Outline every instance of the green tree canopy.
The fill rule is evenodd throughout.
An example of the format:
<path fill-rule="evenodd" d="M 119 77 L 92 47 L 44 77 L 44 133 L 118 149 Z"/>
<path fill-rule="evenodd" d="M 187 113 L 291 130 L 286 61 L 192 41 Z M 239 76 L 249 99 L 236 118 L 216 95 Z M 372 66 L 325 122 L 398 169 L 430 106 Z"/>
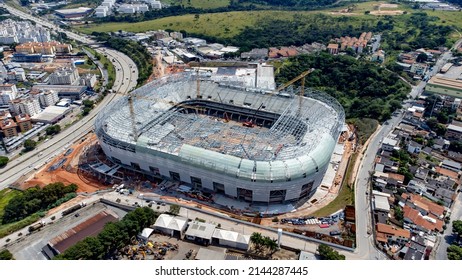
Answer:
<path fill-rule="evenodd" d="M 453 233 L 457 234 L 460 237 L 462 237 L 462 221 L 460 220 L 455 220 L 457 221 L 453 221 L 452 225 L 453 229 Z"/>
<path fill-rule="evenodd" d="M 36 141 L 35 141 L 31 139 L 28 139 L 24 141 L 24 145 L 25 151 L 30 151 L 34 149 L 35 149 L 36 145 L 37 145 Z"/>
<path fill-rule="evenodd" d="M 329 246 L 324 244 L 320 244 L 317 249 L 317 251 L 319 255 L 322 260 L 345 260 L 345 256 L 341 254 L 340 253 Z"/>
<path fill-rule="evenodd" d="M 447 256 L 449 260 L 462 260 L 462 248 L 456 245 L 450 245 L 447 250 Z"/>
<path fill-rule="evenodd" d="M 9 158 L 4 156 L 0 156 L 0 168 L 6 166 L 9 160 Z"/>
<path fill-rule="evenodd" d="M 13 256 L 9 250 L 5 249 L 5 250 L 0 251 L 0 260 L 12 260 L 14 259 Z"/>

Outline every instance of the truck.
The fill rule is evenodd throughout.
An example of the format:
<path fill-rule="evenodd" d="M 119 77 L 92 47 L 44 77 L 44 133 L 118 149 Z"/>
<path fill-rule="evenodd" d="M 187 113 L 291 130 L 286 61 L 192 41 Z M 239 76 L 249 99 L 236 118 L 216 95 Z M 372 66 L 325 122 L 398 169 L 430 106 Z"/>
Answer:
<path fill-rule="evenodd" d="M 33 225 L 29 226 L 28 230 L 30 233 L 35 231 L 41 228 L 45 225 L 45 222 L 42 221 L 38 223 Z"/>
<path fill-rule="evenodd" d="M 86 206 L 86 204 L 87 203 L 83 202 L 82 203 L 75 205 L 67 209 L 62 212 L 62 216 L 65 216 L 78 210 L 79 209 L 80 209 Z"/>

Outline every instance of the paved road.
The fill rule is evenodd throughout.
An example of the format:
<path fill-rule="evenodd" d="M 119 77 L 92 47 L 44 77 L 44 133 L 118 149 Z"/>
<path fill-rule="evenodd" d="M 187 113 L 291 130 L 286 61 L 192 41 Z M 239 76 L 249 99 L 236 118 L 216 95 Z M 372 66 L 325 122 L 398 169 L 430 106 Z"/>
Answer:
<path fill-rule="evenodd" d="M 34 150 L 10 162 L 6 168 L 2 169 L 2 175 L 0 179 L 0 190 L 7 187 L 22 176 L 26 176 L 30 172 L 36 167 L 42 166 L 48 162 L 55 156 L 66 150 L 71 143 L 76 141 L 93 129 L 93 125 L 94 119 L 98 112 L 115 99 L 120 98 L 120 95 L 111 95 L 107 97 L 83 119 L 54 137 L 50 140 L 42 144 Z M 116 72 L 116 77 L 113 88 L 115 92 L 125 94 L 137 86 L 138 70 L 135 64 L 129 57 L 124 54 L 114 50 L 102 47 L 94 47 L 94 49 L 102 55 L 106 55 L 111 60 L 115 67 L 121 70 Z M 8 9 L 10 13 L 21 17 L 25 19 L 30 19 L 41 25 L 64 32 L 72 39 L 89 44 L 96 44 L 95 41 L 69 31 L 62 30 L 50 23 L 5 5 L 0 5 Z"/>
<path fill-rule="evenodd" d="M 436 260 L 447 260 L 447 254 L 446 250 L 452 243 L 455 239 L 452 233 L 452 222 L 456 220 L 462 220 L 462 196 L 458 195 L 457 199 L 456 199 L 452 208 L 451 221 L 447 226 L 447 228 L 444 232 L 439 238 L 439 242 L 436 251 L 435 256 L 434 256 Z"/>

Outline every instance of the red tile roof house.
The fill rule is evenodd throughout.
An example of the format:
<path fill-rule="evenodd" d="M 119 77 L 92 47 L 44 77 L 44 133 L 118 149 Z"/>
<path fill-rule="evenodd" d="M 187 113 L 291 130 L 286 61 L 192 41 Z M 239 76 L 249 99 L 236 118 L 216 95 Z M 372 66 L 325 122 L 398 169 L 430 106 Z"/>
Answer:
<path fill-rule="evenodd" d="M 432 232 L 442 232 L 443 228 L 444 222 L 438 219 L 427 216 L 423 216 L 418 210 L 414 209 L 409 206 L 405 205 L 403 210 L 404 214 L 404 218 L 405 226 L 406 228 L 406 225 L 412 228 L 429 233 Z"/>

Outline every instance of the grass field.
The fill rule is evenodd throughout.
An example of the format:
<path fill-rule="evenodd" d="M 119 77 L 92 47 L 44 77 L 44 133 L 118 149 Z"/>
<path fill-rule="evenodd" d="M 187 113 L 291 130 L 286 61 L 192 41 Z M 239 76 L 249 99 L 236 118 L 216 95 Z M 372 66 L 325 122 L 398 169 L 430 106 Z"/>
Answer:
<path fill-rule="evenodd" d="M 19 191 L 7 188 L 1 191 L 0 192 L 0 222 L 3 215 L 5 206 L 6 206 L 11 199 L 20 193 Z"/>
<path fill-rule="evenodd" d="M 197 20 L 194 15 L 186 15 L 164 18 L 142 22 L 134 23 L 115 23 L 115 22 L 99 24 L 98 25 L 92 24 L 78 27 L 79 31 L 90 34 L 94 31 L 101 32 L 106 32 L 122 30 L 132 32 L 142 32 L 150 30 L 166 29 L 170 29 L 178 31 L 184 30 L 190 33 L 198 33 L 210 36 L 214 36 L 224 38 L 230 38 L 240 33 L 246 26 L 254 26 L 260 20 L 271 18 L 285 20 L 291 20 L 296 15 L 306 15 L 309 21 L 309 14 L 316 13 L 314 12 L 270 11 L 241 11 L 239 12 L 229 12 L 223 13 L 201 14 Z"/>
<path fill-rule="evenodd" d="M 364 12 L 377 10 L 378 4 L 387 2 L 373 1 L 347 5 L 343 7 L 318 11 L 245 11 L 207 14 L 200 14 L 198 19 L 195 15 L 186 15 L 170 17 L 135 23 L 111 23 L 93 24 L 77 27 L 82 32 L 89 34 L 94 31 L 101 32 L 105 32 L 122 30 L 134 32 L 144 32 L 149 30 L 168 29 L 179 31 L 183 30 L 189 33 L 202 34 L 225 39 L 230 38 L 240 33 L 245 27 L 254 26 L 261 20 L 268 19 L 291 20 L 295 16 L 301 16 L 305 17 L 306 22 L 310 22 L 310 15 L 317 13 L 322 13 L 333 16 L 349 18 L 348 23 L 354 26 L 360 25 L 362 20 L 375 21 L 383 19 L 383 16 L 370 15 L 365 15 Z M 408 15 L 394 16 L 400 18 L 408 17 L 410 13 L 421 12 L 425 12 L 432 16 L 436 16 L 440 18 L 437 24 L 448 25 L 455 25 L 462 33 L 462 27 L 461 12 L 456 12 L 421 10 L 414 10 L 405 5 L 399 4 L 397 10 L 407 11 Z M 220 3 L 229 2 L 229 0 L 208 1 L 204 0 L 191 0 L 191 5 L 204 5 L 212 3 L 216 4 Z M 404 21 L 397 20 L 395 24 L 395 31 L 405 31 L 407 28 Z M 347 7 L 352 8 L 351 13 L 346 15 L 341 13 L 332 13 Z M 454 32 L 453 38 L 458 38 L 459 34 Z M 171 0 L 172 2 L 177 1 L 188 2 L 184 0 Z M 387 8 L 381 10 L 391 10 Z"/>
<path fill-rule="evenodd" d="M 161 1 L 171 5 L 182 5 L 186 7 L 192 7 L 204 9 L 210 9 L 224 7 L 228 6 L 230 2 L 230 0 L 180 0 L 168 0 L 167 1 Z"/>

